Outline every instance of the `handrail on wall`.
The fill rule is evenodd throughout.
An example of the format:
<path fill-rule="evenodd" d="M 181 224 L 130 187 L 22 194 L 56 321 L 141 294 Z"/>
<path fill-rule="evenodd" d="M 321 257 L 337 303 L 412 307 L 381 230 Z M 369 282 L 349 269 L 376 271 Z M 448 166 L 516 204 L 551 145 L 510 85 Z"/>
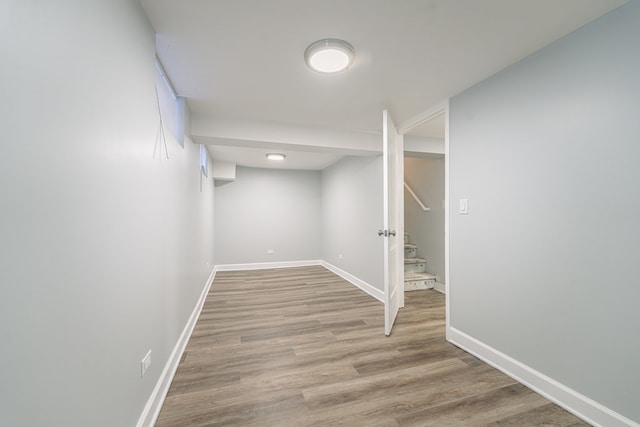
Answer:
<path fill-rule="evenodd" d="M 426 207 L 418 197 L 415 193 L 409 186 L 405 180 L 404 185 L 405 187 L 423 211 L 430 211 L 430 208 Z"/>

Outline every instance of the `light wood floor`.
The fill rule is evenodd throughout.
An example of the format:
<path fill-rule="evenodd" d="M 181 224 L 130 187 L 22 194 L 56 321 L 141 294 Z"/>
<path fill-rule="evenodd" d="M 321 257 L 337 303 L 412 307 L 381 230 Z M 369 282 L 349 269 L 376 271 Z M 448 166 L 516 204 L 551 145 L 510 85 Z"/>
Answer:
<path fill-rule="evenodd" d="M 476 426 L 486 425 L 517 426 L 586 426 L 581 420 L 444 340 L 444 296 L 436 291 L 414 291 L 406 294 L 406 308 L 401 310 L 391 337 L 384 337 L 382 304 L 321 266 L 285 269 L 218 273 L 173 381 L 156 426 L 213 426 L 217 425 L 268 426 Z"/>

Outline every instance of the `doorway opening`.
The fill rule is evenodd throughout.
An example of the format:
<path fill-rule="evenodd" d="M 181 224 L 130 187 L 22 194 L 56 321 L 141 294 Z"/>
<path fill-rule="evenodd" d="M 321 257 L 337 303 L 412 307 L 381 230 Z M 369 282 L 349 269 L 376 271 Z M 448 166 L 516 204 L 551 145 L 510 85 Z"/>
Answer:
<path fill-rule="evenodd" d="M 404 187 L 405 274 L 404 292 L 425 289 L 435 289 L 444 293 L 445 289 L 445 253 L 444 244 L 445 226 L 444 222 L 445 190 L 445 169 L 444 140 L 445 134 L 444 111 L 413 128 L 404 135 Z"/>
<path fill-rule="evenodd" d="M 449 331 L 449 275 L 448 236 L 449 216 L 448 199 L 449 183 L 448 174 L 449 170 L 448 153 L 449 148 L 448 133 L 448 113 L 449 103 L 446 101 L 399 125 L 398 133 L 403 136 L 404 156 L 404 229 L 407 243 L 405 251 L 405 280 L 403 284 L 404 291 L 432 288 L 444 293 L 446 297 L 446 330 Z M 404 292 L 402 292 L 402 306 L 404 306 Z"/>

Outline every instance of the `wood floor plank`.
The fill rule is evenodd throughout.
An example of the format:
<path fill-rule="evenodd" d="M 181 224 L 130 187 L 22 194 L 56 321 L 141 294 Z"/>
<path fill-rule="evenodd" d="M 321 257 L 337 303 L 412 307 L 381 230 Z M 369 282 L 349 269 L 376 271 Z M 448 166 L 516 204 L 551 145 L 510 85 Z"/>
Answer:
<path fill-rule="evenodd" d="M 587 425 L 571 414 L 446 341 L 444 337 L 445 320 L 444 295 L 431 290 L 406 293 L 406 307 L 400 311 L 392 335 L 385 337 L 382 304 L 324 268 L 308 267 L 218 273 L 178 368 L 157 421 L 156 426 L 408 426 L 482 426 L 550 426 L 573 427 Z"/>

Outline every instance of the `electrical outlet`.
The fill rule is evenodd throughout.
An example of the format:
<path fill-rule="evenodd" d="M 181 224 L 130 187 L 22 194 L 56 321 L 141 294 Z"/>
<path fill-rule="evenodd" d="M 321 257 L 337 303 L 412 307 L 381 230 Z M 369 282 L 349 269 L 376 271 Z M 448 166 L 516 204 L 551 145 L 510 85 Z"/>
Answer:
<path fill-rule="evenodd" d="M 338 260 L 339 258 L 341 261 L 342 257 L 342 254 L 339 254 L 338 256 Z"/>
<path fill-rule="evenodd" d="M 273 249 L 269 249 L 265 252 L 269 255 L 273 255 L 274 254 L 274 250 Z"/>
<path fill-rule="evenodd" d="M 151 355 L 152 351 L 150 349 L 141 361 L 141 378 L 143 377 L 150 366 L 151 364 Z"/>

